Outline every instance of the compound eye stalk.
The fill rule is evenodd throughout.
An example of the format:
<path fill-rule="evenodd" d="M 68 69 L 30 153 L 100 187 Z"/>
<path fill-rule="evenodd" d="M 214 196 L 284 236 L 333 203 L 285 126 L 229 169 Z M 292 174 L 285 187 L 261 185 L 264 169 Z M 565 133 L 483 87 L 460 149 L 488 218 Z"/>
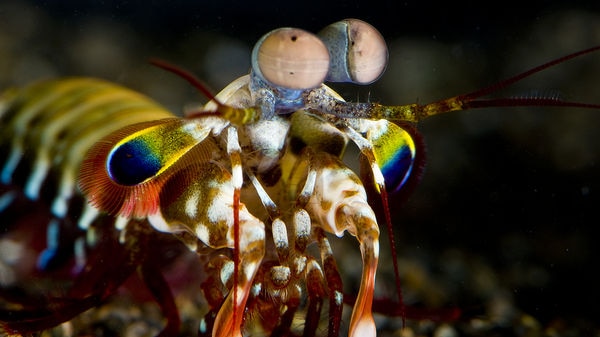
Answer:
<path fill-rule="evenodd" d="M 377 29 L 362 20 L 354 19 L 347 19 L 332 24 L 324 28 L 319 35 L 324 42 L 328 49 L 331 57 L 330 69 L 327 77 L 327 81 L 334 82 L 349 82 L 357 84 L 368 84 L 377 80 L 383 73 L 387 65 L 388 59 L 388 50 L 384 39 Z"/>
<path fill-rule="evenodd" d="M 325 81 L 329 68 L 329 53 L 324 43 L 315 34 L 296 28 L 281 28 L 272 31 L 261 38 L 255 46 L 252 55 L 252 65 L 254 73 L 258 75 L 272 85 L 289 89 L 303 90 L 318 87 Z"/>

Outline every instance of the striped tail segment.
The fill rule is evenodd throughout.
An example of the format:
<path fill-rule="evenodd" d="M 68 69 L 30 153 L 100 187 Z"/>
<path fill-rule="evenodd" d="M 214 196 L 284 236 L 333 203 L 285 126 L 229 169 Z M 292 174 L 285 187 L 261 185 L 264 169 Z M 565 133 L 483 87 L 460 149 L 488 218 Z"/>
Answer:
<path fill-rule="evenodd" d="M 86 78 L 41 81 L 23 88 L 6 90 L 0 97 L 0 253 L 0 332 L 34 332 L 55 326 L 100 303 L 105 297 L 113 292 L 137 269 L 146 275 L 154 274 L 155 281 L 149 286 L 154 296 L 167 298 L 160 305 L 166 308 L 172 298 L 160 284 L 161 275 L 149 270 L 155 267 L 145 262 L 148 247 L 159 235 L 144 221 L 113 217 L 99 212 L 87 203 L 78 189 L 76 181 L 84 154 L 104 136 L 131 124 L 174 117 L 171 113 L 152 100 L 131 90 L 102 80 Z M 176 312 L 167 317 L 171 326 L 179 326 Z M 126 234 L 117 230 L 127 226 Z"/>
<path fill-rule="evenodd" d="M 82 159 L 88 149 L 105 135 L 133 123 L 173 117 L 170 113 L 156 103 L 145 97 L 128 89 L 96 79 L 73 78 L 64 80 L 39 82 L 20 90 L 12 90 L 5 93 L 0 108 L 0 125 L 3 131 L 0 136 L 1 162 L 0 182 L 5 185 L 15 184 L 23 188 L 25 195 L 32 200 L 38 200 L 42 195 L 47 196 L 52 208 L 52 213 L 59 218 L 66 217 L 69 200 L 78 193 L 76 189 L 76 180 Z"/>

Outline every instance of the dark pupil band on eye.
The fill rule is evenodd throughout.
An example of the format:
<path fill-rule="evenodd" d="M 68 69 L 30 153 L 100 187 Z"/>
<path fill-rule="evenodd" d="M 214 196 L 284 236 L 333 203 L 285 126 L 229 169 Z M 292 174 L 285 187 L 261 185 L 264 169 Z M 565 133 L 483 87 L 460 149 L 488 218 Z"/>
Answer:
<path fill-rule="evenodd" d="M 138 184 L 155 175 L 160 170 L 161 166 L 159 158 L 155 155 L 147 144 L 140 140 L 133 140 L 123 144 L 113 151 L 107 162 L 107 168 L 109 176 L 118 184 L 129 186 Z"/>

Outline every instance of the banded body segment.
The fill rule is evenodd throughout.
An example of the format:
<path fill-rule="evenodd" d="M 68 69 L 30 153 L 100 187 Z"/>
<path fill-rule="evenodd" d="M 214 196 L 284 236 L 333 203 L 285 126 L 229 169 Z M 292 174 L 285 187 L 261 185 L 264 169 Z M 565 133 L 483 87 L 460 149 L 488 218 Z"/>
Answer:
<path fill-rule="evenodd" d="M 2 167 L 0 179 L 4 185 L 13 183 L 23 187 L 25 193 L 31 200 L 37 200 L 42 190 L 49 191 L 53 214 L 58 217 L 65 217 L 68 201 L 76 191 L 76 180 L 82 159 L 91 146 L 104 136 L 127 125 L 135 123 L 172 117 L 170 113 L 156 103 L 133 91 L 96 79 L 73 78 L 59 81 L 50 81 L 37 83 L 17 92 L 9 92 L 0 112 L 0 122 L 3 132 L 0 136 L 0 146 L 3 150 L 1 159 Z"/>
<path fill-rule="evenodd" d="M 103 214 L 88 204 L 77 187 L 76 181 L 84 154 L 104 136 L 129 124 L 172 117 L 170 113 L 151 100 L 128 89 L 97 79 L 71 78 L 62 80 L 38 82 L 24 88 L 5 91 L 0 100 L 0 218 L 0 275 L 0 330 L 28 333 L 53 327 L 100 303 L 113 292 L 137 269 L 159 280 L 163 277 L 156 270 L 158 264 L 147 264 L 150 242 L 167 242 L 164 235 L 152 230 L 146 221 L 132 220 Z M 163 289 L 153 288 L 151 293 L 166 298 L 159 304 L 163 306 L 172 299 Z M 178 326 L 176 315 L 167 313 L 169 320 Z"/>

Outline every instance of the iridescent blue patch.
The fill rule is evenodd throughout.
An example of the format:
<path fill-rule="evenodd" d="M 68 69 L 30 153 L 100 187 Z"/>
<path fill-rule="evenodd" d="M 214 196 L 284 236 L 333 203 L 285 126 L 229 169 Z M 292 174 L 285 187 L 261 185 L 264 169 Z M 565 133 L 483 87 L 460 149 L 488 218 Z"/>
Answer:
<path fill-rule="evenodd" d="M 48 223 L 46 236 L 47 246 L 39 255 L 37 261 L 37 269 L 43 271 L 49 271 L 61 266 L 71 258 L 72 252 L 69 245 L 61 244 L 60 225 L 57 219 L 53 219 Z"/>
<path fill-rule="evenodd" d="M 108 176 L 116 182 L 122 185 L 130 186 L 138 184 L 157 174 L 162 167 L 160 159 L 143 140 L 132 140 L 122 144 L 117 148 L 111 152 L 107 161 Z"/>
<path fill-rule="evenodd" d="M 386 189 L 391 193 L 396 193 L 401 190 L 407 181 L 411 173 L 414 161 L 413 154 L 409 146 L 403 146 L 397 150 L 392 157 L 388 158 L 385 163 L 381 166 L 382 173 L 383 173 L 386 185 Z"/>

